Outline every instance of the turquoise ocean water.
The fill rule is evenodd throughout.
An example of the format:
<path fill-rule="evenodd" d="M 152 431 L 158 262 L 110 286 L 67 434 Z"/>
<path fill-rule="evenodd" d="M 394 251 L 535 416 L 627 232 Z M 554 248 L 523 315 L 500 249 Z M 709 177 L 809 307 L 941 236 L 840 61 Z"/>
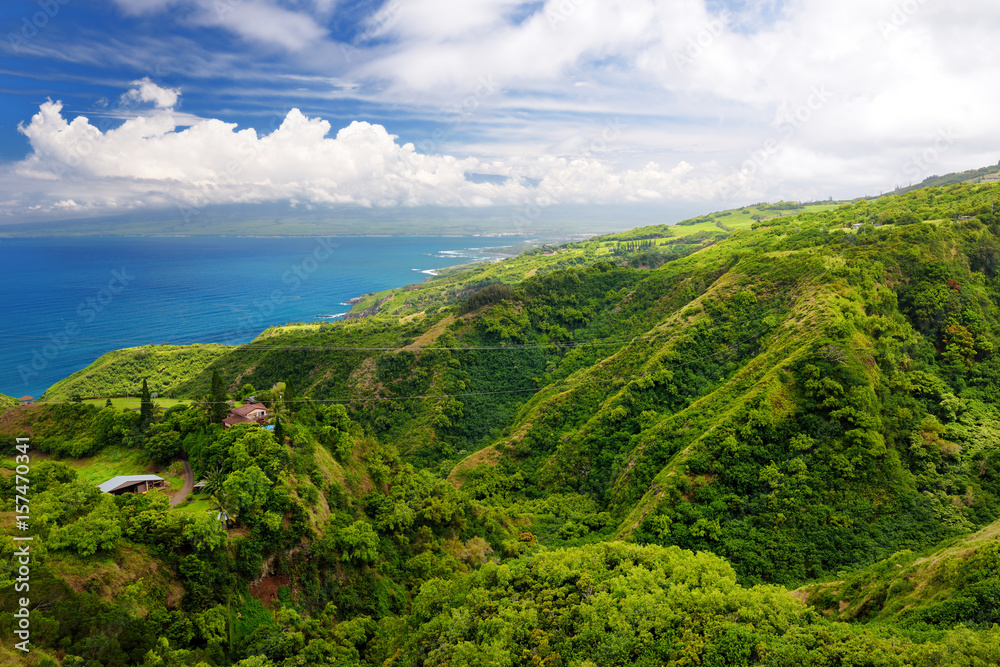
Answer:
<path fill-rule="evenodd" d="M 268 326 L 290 322 L 317 321 L 348 312 L 347 299 L 366 293 L 423 281 L 428 270 L 496 257 L 482 252 L 484 248 L 515 244 L 523 239 L 466 237 L 364 237 L 298 238 L 192 237 L 78 237 L 74 238 L 0 239 L 0 275 L 7 301 L 0 329 L 0 394 L 40 396 L 52 383 L 84 367 L 109 350 L 146 344 L 246 343 Z"/>

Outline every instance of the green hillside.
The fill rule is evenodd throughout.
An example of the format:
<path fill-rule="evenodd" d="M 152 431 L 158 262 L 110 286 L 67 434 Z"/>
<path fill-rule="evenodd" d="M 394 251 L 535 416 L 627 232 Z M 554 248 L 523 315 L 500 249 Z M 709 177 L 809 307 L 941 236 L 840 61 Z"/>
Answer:
<path fill-rule="evenodd" d="M 51 389 L 46 398 L 132 392 L 147 374 L 152 390 L 192 401 L 153 415 L 90 404 L 52 404 L 14 411 L 0 422 L 4 435 L 27 435 L 47 458 L 88 457 L 74 467 L 46 460 L 38 493 L 41 580 L 65 603 L 39 612 L 54 631 L 39 644 L 53 659 L 76 665 L 609 665 L 983 665 L 999 663 L 997 525 L 1000 515 L 1000 217 L 993 204 L 1000 187 L 983 184 L 956 184 L 850 203 L 758 205 L 672 227 L 657 225 L 562 246 L 538 248 L 498 263 L 453 269 L 424 283 L 365 297 L 348 321 L 275 327 L 239 347 L 141 348 L 106 357 Z M 184 455 L 210 490 L 173 510 L 158 493 L 110 498 L 94 493 L 86 467 L 142 460 L 166 465 Z M 166 568 L 184 587 L 179 601 L 164 587 L 143 603 L 89 593 L 93 578 L 66 578 L 80 558 L 98 568 Z M 209 408 L 252 392 L 280 417 L 275 436 L 251 424 L 224 430 Z M 12 601 L 0 597 L 0 623 L 12 623 Z M 226 532 L 215 519 L 221 508 L 234 519 Z M 87 627 L 78 609 L 104 621 Z"/>
<path fill-rule="evenodd" d="M 958 183 L 978 183 L 986 176 L 1000 173 L 1000 167 L 996 166 L 990 166 L 977 169 L 940 175 L 933 175 L 924 179 L 923 181 L 917 184 L 912 184 L 904 188 L 900 188 L 893 193 L 899 195 L 913 191 L 933 187 L 941 187 Z"/>
<path fill-rule="evenodd" d="M 0 393 L 0 414 L 12 407 L 19 405 L 21 402 L 17 399 Z"/>
<path fill-rule="evenodd" d="M 797 593 L 826 616 L 838 620 L 860 620 L 922 628 L 950 628 L 962 622 L 970 627 L 989 628 L 1000 622 L 1000 522 L 995 522 L 976 533 L 950 541 L 945 547 L 926 553 L 915 553 L 909 550 L 900 551 L 873 565 L 848 574 L 843 579 L 806 586 Z"/>
<path fill-rule="evenodd" d="M 144 377 L 149 382 L 150 391 L 169 397 L 178 385 L 182 384 L 203 371 L 210 364 L 228 349 L 220 344 L 186 346 L 153 345 L 117 350 L 103 355 L 88 367 L 52 385 L 45 393 L 44 398 L 51 401 L 66 401 L 75 397 L 92 398 L 138 396 Z"/>

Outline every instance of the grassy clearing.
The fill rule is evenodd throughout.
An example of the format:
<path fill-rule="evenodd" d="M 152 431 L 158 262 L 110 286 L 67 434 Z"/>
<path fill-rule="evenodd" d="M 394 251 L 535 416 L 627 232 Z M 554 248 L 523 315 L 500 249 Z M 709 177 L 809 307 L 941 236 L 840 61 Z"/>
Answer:
<path fill-rule="evenodd" d="M 721 229 L 712 221 L 707 221 L 689 225 L 679 226 L 675 226 L 672 228 L 676 230 L 677 237 L 682 237 L 701 232 L 718 233 L 725 232 Z"/>
<path fill-rule="evenodd" d="M 180 491 L 184 483 L 183 477 L 171 476 L 166 476 L 165 479 L 167 483 L 167 489 L 168 495 L 172 495 L 175 493 Z"/>
<path fill-rule="evenodd" d="M 112 406 L 117 409 L 127 408 L 128 409 L 139 409 L 141 404 L 141 399 L 137 397 L 129 397 L 125 398 L 111 398 Z M 158 406 L 165 410 L 178 405 L 188 405 L 193 401 L 180 399 L 157 398 L 153 400 L 154 406 Z M 108 398 L 102 398 L 84 399 L 82 403 L 94 405 L 98 407 L 104 407 Z"/>
<path fill-rule="evenodd" d="M 69 459 L 64 462 L 76 471 L 80 479 L 97 484 L 117 475 L 158 474 L 158 467 L 148 459 L 142 451 L 125 449 L 120 447 L 111 447 L 104 450 L 95 456 L 78 459 Z"/>
<path fill-rule="evenodd" d="M 750 228 L 755 222 L 790 217 L 805 213 L 816 213 L 833 210 L 841 206 L 844 202 L 829 202 L 809 204 L 787 208 L 775 208 L 775 205 L 757 205 L 717 212 L 674 225 L 670 228 L 677 236 L 681 237 L 700 232 L 718 233 Z"/>
<path fill-rule="evenodd" d="M 200 516 L 209 511 L 212 507 L 209 494 L 205 493 L 193 493 L 188 496 L 188 500 L 175 507 L 175 511 L 179 511 L 192 516 Z"/>
<path fill-rule="evenodd" d="M 283 325 L 270 327 L 258 335 L 253 342 L 256 342 L 270 338 L 283 333 L 292 332 L 313 332 L 321 330 L 321 323 L 289 323 Z"/>
<path fill-rule="evenodd" d="M 131 450 L 118 447 L 110 447 L 92 457 L 77 459 L 68 459 L 64 462 L 76 471 L 79 479 L 96 485 L 104 482 L 116 476 L 123 475 L 155 474 L 164 478 L 167 483 L 166 494 L 171 495 L 182 488 L 184 481 L 182 476 L 170 475 L 168 470 L 150 461 L 141 450 Z"/>

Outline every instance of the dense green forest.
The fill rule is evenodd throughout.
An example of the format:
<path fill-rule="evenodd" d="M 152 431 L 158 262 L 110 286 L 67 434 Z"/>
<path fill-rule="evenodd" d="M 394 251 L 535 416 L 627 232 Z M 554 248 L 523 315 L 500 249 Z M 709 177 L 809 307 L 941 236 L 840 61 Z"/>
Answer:
<path fill-rule="evenodd" d="M 31 655 L 14 650 L 14 542 L 3 539 L 0 651 L 11 664 L 288 667 L 300 665 L 1000 665 L 1000 217 L 997 186 L 957 183 L 847 204 L 764 206 L 675 227 L 658 225 L 554 248 L 541 247 L 502 262 L 450 271 L 419 286 L 371 295 L 355 307 L 375 314 L 346 321 L 271 328 L 248 345 L 195 350 L 147 348 L 116 353 L 56 386 L 37 405 L 12 407 L 2 414 L 4 530 L 14 533 L 15 437 L 29 437 L 32 446 L 33 608 Z M 82 477 L 89 468 L 130 457 L 162 470 L 186 458 L 205 487 L 174 507 L 167 492 L 108 496 Z M 135 393 L 145 379 L 162 397 L 187 400 L 164 409 L 131 410 L 70 400 Z M 274 432 L 251 423 L 224 429 L 219 418 L 248 395 L 269 407 Z"/>

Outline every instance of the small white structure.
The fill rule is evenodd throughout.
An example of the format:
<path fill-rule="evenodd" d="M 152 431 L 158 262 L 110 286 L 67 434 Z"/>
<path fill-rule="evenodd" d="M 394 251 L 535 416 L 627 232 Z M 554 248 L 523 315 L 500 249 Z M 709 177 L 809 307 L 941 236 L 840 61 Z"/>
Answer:
<path fill-rule="evenodd" d="M 153 488 L 163 488 L 165 485 L 165 479 L 156 475 L 146 474 L 148 475 L 133 475 L 117 476 L 99 485 L 99 489 L 103 492 L 118 495 L 125 493 L 144 493 Z"/>

